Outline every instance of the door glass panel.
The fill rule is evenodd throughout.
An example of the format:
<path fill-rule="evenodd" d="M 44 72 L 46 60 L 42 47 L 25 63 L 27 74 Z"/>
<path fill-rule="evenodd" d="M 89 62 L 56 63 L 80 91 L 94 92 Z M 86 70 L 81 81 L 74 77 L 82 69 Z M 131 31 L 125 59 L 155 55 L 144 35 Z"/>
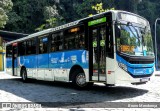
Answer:
<path fill-rule="evenodd" d="M 106 56 L 104 55 L 106 55 L 105 51 L 106 47 L 106 42 L 105 44 L 106 40 L 106 31 L 105 27 L 101 27 L 100 30 L 100 34 L 99 39 L 100 37 L 99 43 L 100 41 L 100 46 L 99 51 L 100 49 L 99 53 L 100 57 L 100 64 L 99 62 L 100 66 L 100 74 L 104 74 L 105 73 L 106 61 Z"/>
<path fill-rule="evenodd" d="M 98 36 L 98 31 L 99 30 L 95 29 L 93 31 L 92 29 L 92 34 L 93 42 L 92 40 L 93 50 L 93 70 L 95 70 L 94 72 L 95 74 L 96 70 L 98 70 L 98 49 L 97 44 L 98 38 L 97 40 Z"/>

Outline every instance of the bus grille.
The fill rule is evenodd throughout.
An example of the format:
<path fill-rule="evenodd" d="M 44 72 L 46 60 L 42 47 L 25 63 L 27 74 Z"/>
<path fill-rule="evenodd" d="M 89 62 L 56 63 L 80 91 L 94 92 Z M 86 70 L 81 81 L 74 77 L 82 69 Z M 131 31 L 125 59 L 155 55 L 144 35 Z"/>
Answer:
<path fill-rule="evenodd" d="M 134 64 L 153 64 L 155 62 L 153 61 L 129 61 L 129 63 Z"/>

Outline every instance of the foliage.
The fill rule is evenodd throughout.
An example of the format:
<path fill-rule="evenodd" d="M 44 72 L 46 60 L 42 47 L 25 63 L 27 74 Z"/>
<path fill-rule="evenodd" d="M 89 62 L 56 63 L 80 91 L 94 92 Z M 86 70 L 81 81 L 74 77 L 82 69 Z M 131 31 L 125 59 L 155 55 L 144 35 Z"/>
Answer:
<path fill-rule="evenodd" d="M 34 30 L 39 31 L 49 28 L 52 28 L 56 26 L 64 24 L 64 20 L 63 17 L 59 15 L 59 12 L 56 5 L 52 5 L 54 6 L 45 6 L 44 10 L 44 14 L 42 15 L 44 15 L 45 23 L 43 24 L 39 27 Z"/>
<path fill-rule="evenodd" d="M 130 33 L 124 30 L 121 30 L 121 35 L 120 39 L 121 37 L 120 41 L 122 45 L 126 45 L 135 46 L 135 47 L 139 44 L 136 44 L 136 37 L 131 37 Z"/>
<path fill-rule="evenodd" d="M 0 0 L 0 28 L 4 28 L 4 24 L 5 26 L 8 19 L 7 13 L 12 9 L 13 4 L 11 0 Z"/>
<path fill-rule="evenodd" d="M 8 21 L 6 26 L 5 29 L 6 30 L 17 32 L 24 33 L 33 33 L 36 27 L 37 27 L 44 22 L 43 17 L 44 19 L 43 10 L 44 12 L 44 7 L 49 3 L 45 1 L 47 0 L 13 0 L 14 6 L 13 5 L 13 10 L 8 14 L 9 18 L 9 21 Z"/>
<path fill-rule="evenodd" d="M 46 20 L 52 18 L 56 18 L 57 20 L 56 26 L 57 25 L 61 25 L 81 18 L 86 17 L 90 14 L 95 14 L 98 12 L 95 7 L 94 8 L 91 6 L 96 6 L 98 3 L 101 11 L 99 12 L 107 11 L 102 9 L 110 9 L 113 7 L 118 10 L 123 10 L 128 11 L 139 14 L 148 20 L 149 20 L 152 28 L 152 35 L 153 35 L 155 19 L 160 16 L 160 1 L 158 0 L 12 0 L 14 4 L 13 8 L 14 9 L 5 15 L 8 15 L 9 20 L 6 25 L 5 30 L 20 32 L 25 33 L 33 33 L 37 27 L 41 26 L 42 24 L 46 24 Z M 3 1 L 12 1 L 10 0 L 0 0 Z M 7 21 L 7 16 L 3 18 L 6 18 Z M 1 11 L 0 9 L 0 13 L 2 13 Z"/>
<path fill-rule="evenodd" d="M 47 19 L 45 24 L 43 24 L 34 30 L 38 31 L 41 31 L 45 29 L 50 28 L 57 26 L 57 19 L 55 18 L 49 18 L 51 19 Z"/>
<path fill-rule="evenodd" d="M 76 7 L 76 12 L 79 18 L 87 17 L 89 14 L 96 14 L 96 11 L 92 9 L 92 6 L 96 6 L 95 5 L 101 2 L 101 0 L 87 0 L 83 1 L 81 4 L 77 4 Z"/>
<path fill-rule="evenodd" d="M 152 37 L 150 33 L 148 32 L 146 32 L 144 36 L 144 45 L 147 46 L 147 51 L 152 51 L 152 48 L 153 50 L 151 43 L 152 45 Z"/>
<path fill-rule="evenodd" d="M 122 45 L 130 45 L 130 36 L 129 32 L 127 32 L 123 30 L 121 30 L 121 40 L 120 41 Z"/>
<path fill-rule="evenodd" d="M 116 10 L 114 8 L 106 9 L 103 8 L 103 3 L 98 3 L 100 4 L 96 4 L 95 6 L 92 6 L 92 10 L 93 8 L 96 12 L 96 13 L 100 14 L 99 13 L 105 12 L 109 10 Z M 88 15 L 91 16 L 92 16 L 92 14 Z"/>

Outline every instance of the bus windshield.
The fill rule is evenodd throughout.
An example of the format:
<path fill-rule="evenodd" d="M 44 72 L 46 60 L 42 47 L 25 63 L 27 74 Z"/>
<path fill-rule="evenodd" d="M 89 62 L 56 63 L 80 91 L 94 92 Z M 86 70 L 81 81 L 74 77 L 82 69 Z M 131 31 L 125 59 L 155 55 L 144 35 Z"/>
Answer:
<path fill-rule="evenodd" d="M 117 26 L 116 26 L 119 31 L 116 31 L 116 33 L 120 33 L 115 35 L 119 35 L 115 38 L 117 38 L 117 51 L 121 53 L 124 53 L 128 55 L 135 56 L 154 56 L 154 53 L 152 40 L 151 31 L 149 29 L 145 28 L 138 27 L 133 25 L 134 24 L 130 24 L 126 23 L 128 24 L 117 24 Z"/>

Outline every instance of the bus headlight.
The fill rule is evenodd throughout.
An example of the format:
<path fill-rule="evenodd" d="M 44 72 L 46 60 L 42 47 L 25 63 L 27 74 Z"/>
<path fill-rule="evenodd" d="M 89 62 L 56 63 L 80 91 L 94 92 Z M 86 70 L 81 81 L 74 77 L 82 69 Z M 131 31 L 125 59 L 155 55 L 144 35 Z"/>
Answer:
<path fill-rule="evenodd" d="M 118 63 L 119 67 L 126 71 L 127 71 L 127 66 L 126 65 L 122 63 Z"/>

